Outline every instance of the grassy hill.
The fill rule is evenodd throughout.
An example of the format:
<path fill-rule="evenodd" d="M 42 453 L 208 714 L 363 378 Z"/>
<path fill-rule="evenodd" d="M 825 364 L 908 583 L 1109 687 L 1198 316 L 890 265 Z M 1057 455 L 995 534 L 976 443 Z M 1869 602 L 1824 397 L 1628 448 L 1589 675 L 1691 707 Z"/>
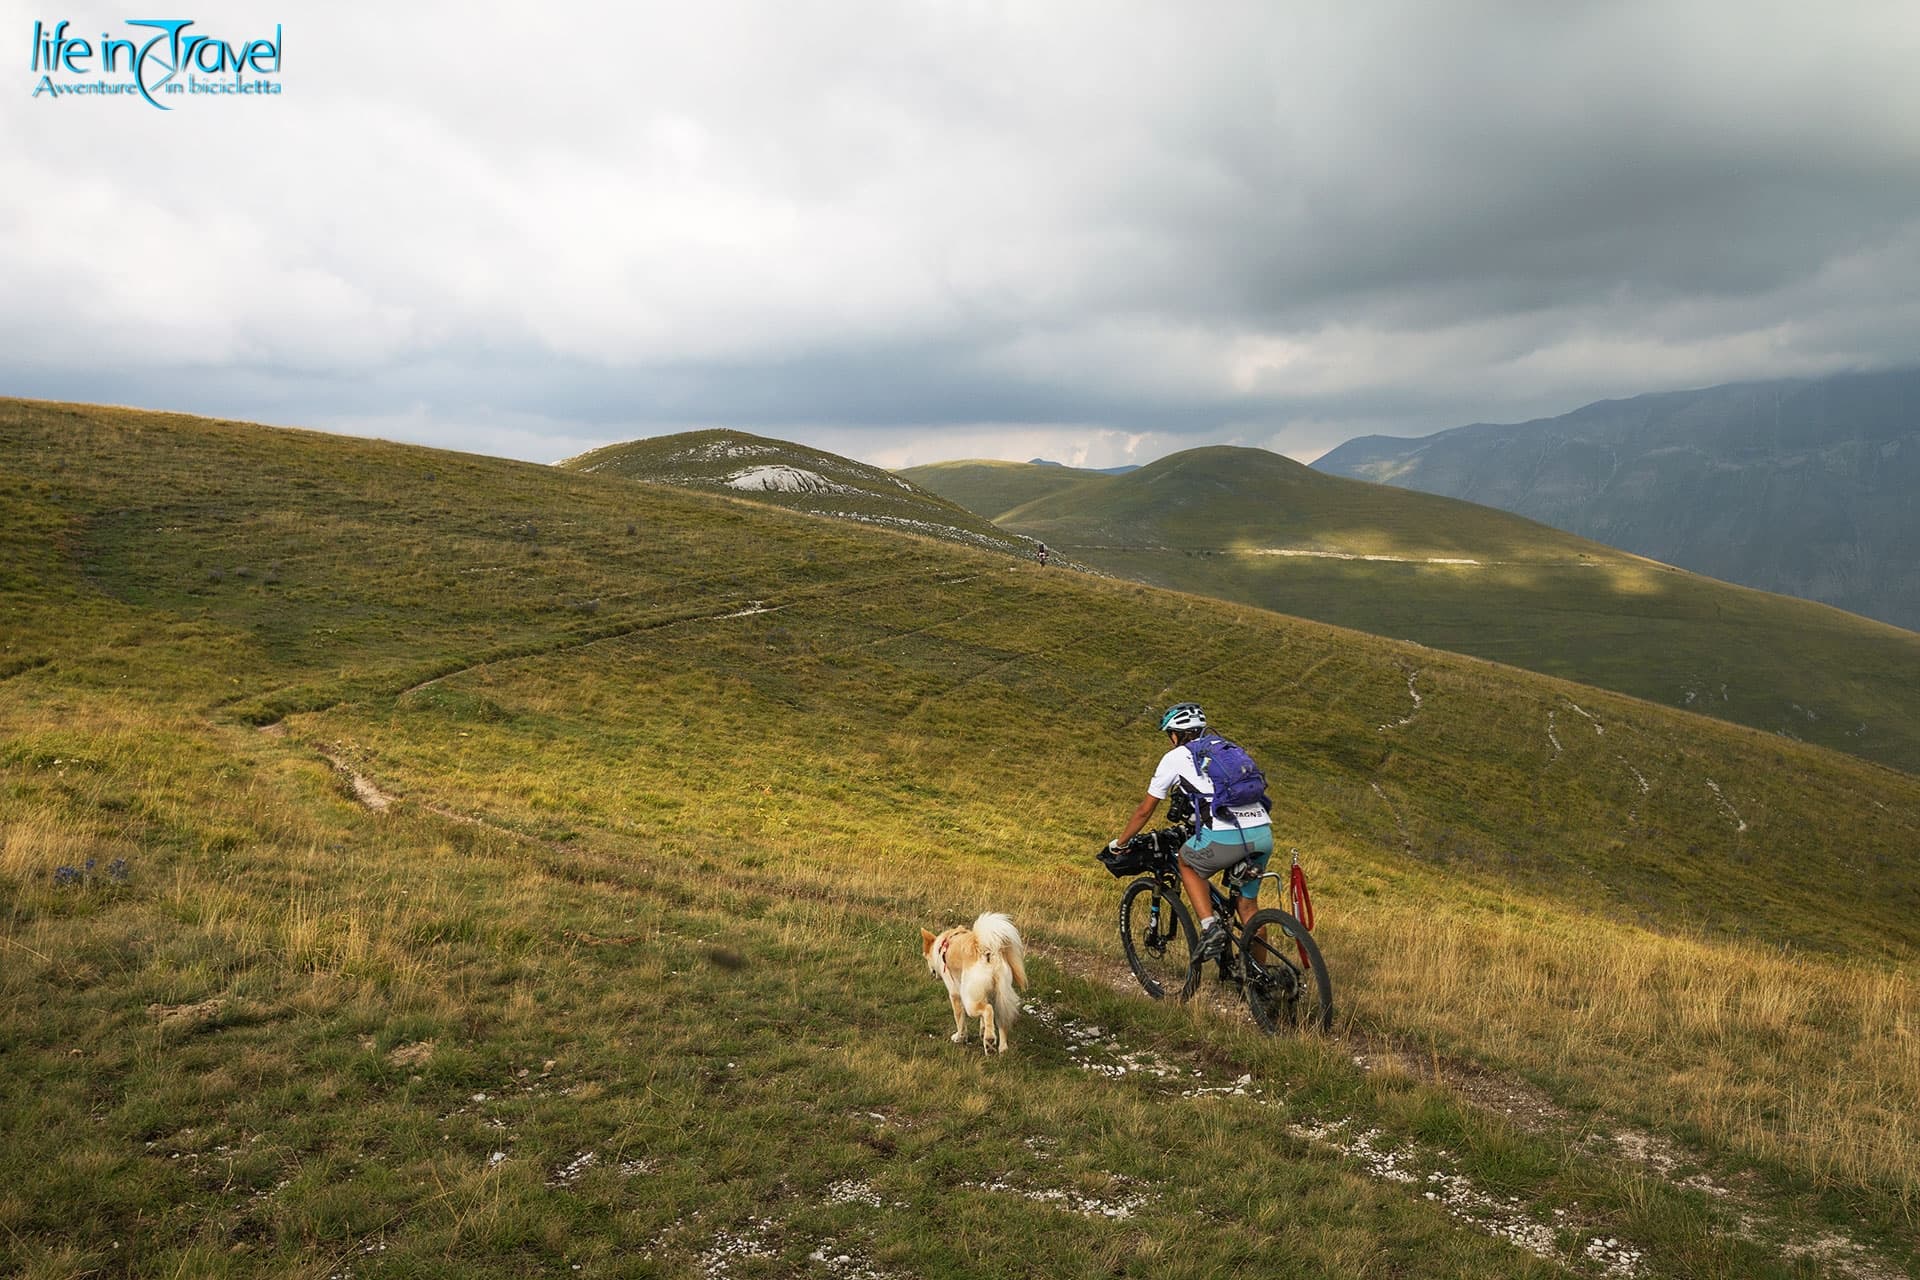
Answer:
<path fill-rule="evenodd" d="M 1047 463 L 1023 463 L 992 460 L 950 461 L 903 469 L 898 474 L 920 487 L 993 520 L 1022 505 L 1072 488 L 1083 482 L 1107 480 L 1107 473 Z"/>
<path fill-rule="evenodd" d="M 557 464 L 565 469 L 730 494 L 795 510 L 945 539 L 1016 554 L 1028 553 L 1027 541 L 1000 529 L 971 510 L 891 472 L 811 447 L 727 429 L 711 429 L 627 442 L 594 450 Z"/>
<path fill-rule="evenodd" d="M 978 487 L 975 499 L 1007 529 L 1043 540 L 1063 554 L 1116 574 L 1537 670 L 1842 750 L 1910 771 L 1920 770 L 1920 635 L 1810 602 L 1744 589 L 1659 564 L 1488 507 L 1330 476 L 1261 449 L 1205 448 L 1173 455 L 1125 476 L 1084 480 L 1013 508 L 1000 505 L 1025 493 L 1026 479 Z M 938 488 L 939 472 L 920 468 L 921 482 Z"/>
<path fill-rule="evenodd" d="M 1920 781 L 1844 755 L 1543 677 L 1235 605 L 1044 569 L 981 550 L 614 477 L 338 437 L 87 406 L 0 401 L 0 1053 L 0 1271 L 25 1275 L 1196 1276 L 1913 1275 L 1920 1210 L 1920 989 Z M 1340 1011 L 1334 1039 L 1265 1039 L 1230 1000 L 1171 1007 L 1144 1000 L 1117 960 L 1117 885 L 1088 856 L 1129 811 L 1157 753 L 1152 713 L 1177 697 L 1197 697 L 1267 765 L 1284 834 L 1312 876 Z M 916 931 L 1005 909 L 1029 936 L 1033 986 L 1009 1056 L 990 1061 L 947 1043 L 945 999 L 922 967 Z"/>

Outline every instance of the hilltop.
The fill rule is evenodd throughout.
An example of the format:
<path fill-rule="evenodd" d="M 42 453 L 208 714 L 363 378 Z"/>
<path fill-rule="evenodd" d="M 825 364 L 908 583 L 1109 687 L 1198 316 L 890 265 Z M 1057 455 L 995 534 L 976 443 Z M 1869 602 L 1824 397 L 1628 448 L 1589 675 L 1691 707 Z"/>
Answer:
<path fill-rule="evenodd" d="M 1920 635 L 1820 605 L 1717 582 L 1475 503 L 1327 475 L 1265 450 L 1213 447 L 1177 453 L 1126 475 L 1048 483 L 1056 468 L 958 467 L 949 497 L 965 493 L 1009 530 L 1045 541 L 1066 555 L 1115 574 L 1529 668 L 1850 752 L 1910 771 L 1920 765 Z M 947 472 L 922 467 L 919 482 L 939 491 Z M 1021 501 L 1035 484 L 1043 496 Z"/>
<path fill-rule="evenodd" d="M 1920 491 L 1920 369 L 1729 385 L 1592 404 L 1562 416 L 1510 425 L 1476 424 L 1413 439 L 1372 436 L 1346 442 L 1312 464 L 1320 471 L 1481 502 L 1715 578 L 1814 600 L 1911 629 L 1920 629 L 1920 525 L 1913 496 Z"/>
<path fill-rule="evenodd" d="M 1026 554 L 1029 544 L 957 504 L 891 472 L 816 448 L 728 429 L 710 429 L 646 439 L 603 447 L 556 464 L 564 469 L 729 494 L 804 512 L 917 533 L 1015 554 Z"/>
<path fill-rule="evenodd" d="M 1014 508 L 1089 481 L 1098 482 L 1106 477 L 1102 472 L 1073 468 L 1050 462 L 1017 463 L 992 460 L 970 460 L 938 463 L 902 469 L 899 474 L 917 485 L 993 521 Z"/>
<path fill-rule="evenodd" d="M 385 443 L 93 406 L 0 401 L 0 920 L 0 1270 L 28 1275 L 717 1275 L 940 1276 L 1285 1273 L 1331 1277 L 1890 1274 L 1919 1267 L 1920 1139 L 1898 1120 L 1919 1108 L 1920 780 L 1830 751 L 1530 673 L 1294 618 L 686 488 Z M 1311 875 L 1339 1014 L 1334 1039 L 1261 1037 L 1224 986 L 1182 1009 L 1144 999 L 1115 954 L 1116 883 L 1089 856 L 1130 810 L 1158 752 L 1155 709 L 1198 697 L 1266 766 L 1284 836 Z M 993 909 L 1011 913 L 1031 942 L 1029 1008 L 1004 1059 L 956 1048 L 916 935 Z"/>

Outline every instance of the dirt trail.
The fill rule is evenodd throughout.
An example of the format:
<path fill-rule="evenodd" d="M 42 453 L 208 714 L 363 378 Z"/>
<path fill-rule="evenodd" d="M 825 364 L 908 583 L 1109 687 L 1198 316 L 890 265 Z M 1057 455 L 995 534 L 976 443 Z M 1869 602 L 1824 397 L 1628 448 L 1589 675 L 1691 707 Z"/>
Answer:
<path fill-rule="evenodd" d="M 1898 1280 L 1904 1273 L 1866 1246 L 1837 1231 L 1809 1232 L 1786 1222 L 1759 1200 L 1759 1188 L 1712 1175 L 1707 1158 L 1668 1138 L 1576 1112 L 1526 1081 L 1467 1060 L 1424 1051 L 1371 1031 L 1351 1030 L 1343 1038 L 1355 1066 L 1364 1071 L 1398 1071 L 1447 1090 L 1475 1108 L 1501 1115 L 1527 1133 L 1564 1137 L 1582 1158 L 1620 1163 L 1681 1190 L 1704 1194 L 1721 1231 L 1777 1249 L 1783 1256 L 1816 1261 L 1825 1273 L 1851 1280 Z M 1634 1277 L 1662 1271 L 1644 1249 L 1582 1223 L 1578 1205 L 1540 1213 L 1517 1198 L 1494 1196 L 1457 1169 L 1452 1152 L 1414 1142 L 1392 1140 L 1354 1116 L 1293 1116 L 1286 1125 L 1293 1135 L 1353 1159 L 1373 1178 L 1407 1187 L 1464 1224 L 1584 1276 Z M 1211 1077 L 1195 1058 L 1175 1052 L 1132 1049 L 1112 1029 L 1089 1024 L 1035 1000 L 1025 1010 L 1039 1026 L 1061 1039 L 1076 1067 L 1108 1079 L 1134 1079 L 1185 1099 L 1224 1098 L 1259 1107 L 1286 1106 L 1282 1093 L 1246 1074 L 1232 1080 Z M 1133 977 L 1120 962 L 1049 951 L 1045 957 L 1077 977 L 1122 991 L 1137 991 Z M 1208 980 L 1195 997 L 1221 1016 L 1245 1019 L 1245 1006 L 1224 986 Z"/>
<path fill-rule="evenodd" d="M 1406 716 L 1394 722 L 1378 726 L 1378 731 L 1383 732 L 1411 725 L 1420 712 L 1423 704 L 1423 698 L 1416 688 L 1415 683 L 1420 671 L 1416 669 L 1407 673 L 1407 688 L 1413 704 L 1412 711 Z"/>
<path fill-rule="evenodd" d="M 1726 798 L 1716 781 L 1708 779 L 1705 784 L 1707 789 L 1730 822 L 1735 826 L 1736 835 L 1748 831 L 1748 824 L 1731 803 Z"/>
<path fill-rule="evenodd" d="M 1413 844 L 1410 833 L 1397 809 L 1388 798 L 1385 792 L 1377 782 L 1370 782 L 1371 789 L 1393 818 L 1399 833 L 1404 850 L 1411 856 L 1414 851 Z"/>
<path fill-rule="evenodd" d="M 373 782 L 353 768 L 338 751 L 337 745 L 334 749 L 318 748 L 319 753 L 346 781 L 355 800 L 372 813 L 385 813 L 395 802 L 395 798 L 380 790 Z"/>
<path fill-rule="evenodd" d="M 1371 1177 L 1416 1191 L 1468 1227 L 1581 1274 L 1630 1278 L 1643 1274 L 1643 1253 L 1615 1238 L 1585 1229 L 1563 1209 L 1543 1221 L 1516 1197 L 1500 1198 L 1480 1187 L 1456 1166 L 1453 1153 L 1410 1141 L 1388 1145 L 1380 1132 L 1347 1115 L 1329 1118 L 1304 1117 L 1287 1121 L 1284 1128 L 1295 1137 L 1356 1160 Z M 1187 1055 L 1129 1048 L 1111 1029 L 1075 1018 L 1038 1000 L 1025 1006 L 1032 1019 L 1064 1041 L 1071 1061 L 1081 1069 L 1109 1080 L 1132 1078 L 1188 1101 L 1216 1100 L 1227 1104 L 1292 1110 L 1277 1090 L 1245 1073 L 1231 1079 L 1213 1077 Z"/>

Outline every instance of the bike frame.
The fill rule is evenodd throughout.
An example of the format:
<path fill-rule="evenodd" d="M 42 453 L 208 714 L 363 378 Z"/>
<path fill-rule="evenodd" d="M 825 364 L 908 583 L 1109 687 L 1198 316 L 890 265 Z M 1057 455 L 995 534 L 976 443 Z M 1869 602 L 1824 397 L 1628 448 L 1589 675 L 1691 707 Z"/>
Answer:
<path fill-rule="evenodd" d="M 1150 996 L 1188 999 L 1200 983 L 1203 966 L 1192 959 L 1197 936 L 1194 915 L 1217 918 L 1226 936 L 1218 963 L 1221 979 L 1240 989 L 1261 1029 L 1272 1033 L 1283 1023 L 1293 1029 L 1304 997 L 1310 1024 L 1330 1031 L 1334 1006 L 1324 961 L 1298 910 L 1311 911 L 1296 849 L 1287 871 L 1264 871 L 1245 879 L 1207 876 L 1207 906 L 1202 911 L 1190 912 L 1177 851 L 1178 827 L 1153 832 L 1151 841 L 1101 853 L 1107 870 L 1118 876 L 1134 876 L 1121 896 L 1120 931 L 1129 966 Z M 1278 900 L 1287 906 L 1260 908 L 1261 889 L 1268 878 L 1280 882 Z M 1254 907 L 1248 918 L 1260 922 L 1261 933 L 1249 935 L 1238 911 L 1243 900 Z M 1288 938 L 1299 956 L 1297 963 L 1270 930 Z M 1251 900 L 1242 896 L 1248 884 L 1255 887 Z M 1165 969 L 1169 960 L 1185 968 Z"/>
<path fill-rule="evenodd" d="M 1238 893 L 1230 900 L 1216 882 L 1210 878 L 1207 882 L 1211 909 L 1227 931 L 1228 948 L 1221 958 L 1222 964 L 1230 969 L 1232 957 L 1236 956 L 1243 945 L 1242 928 L 1237 909 Z M 1155 867 L 1148 873 L 1163 892 L 1177 900 L 1184 899 L 1185 891 L 1176 860 Z M 1283 900 L 1287 901 L 1290 915 L 1292 907 L 1289 877 L 1267 870 L 1255 878 L 1260 882 L 1271 880 L 1278 882 Z M 1160 898 L 1154 897 L 1149 908 L 1149 927 L 1157 934 L 1161 928 Z M 1298 972 L 1299 966 L 1269 945 L 1266 949 Z"/>

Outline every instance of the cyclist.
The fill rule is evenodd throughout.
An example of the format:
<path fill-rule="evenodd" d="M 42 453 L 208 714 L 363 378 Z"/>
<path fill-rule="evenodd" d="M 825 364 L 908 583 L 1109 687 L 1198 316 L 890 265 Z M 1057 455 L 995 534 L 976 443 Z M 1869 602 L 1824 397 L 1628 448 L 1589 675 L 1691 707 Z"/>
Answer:
<path fill-rule="evenodd" d="M 1145 827 L 1159 804 L 1177 787 L 1192 800 L 1196 822 L 1195 834 L 1178 850 L 1179 872 L 1199 922 L 1200 934 L 1193 961 L 1197 964 L 1220 956 L 1227 941 L 1223 924 L 1212 916 L 1208 877 L 1250 858 L 1262 872 L 1273 849 L 1271 820 L 1265 803 L 1232 806 L 1215 813 L 1212 808 L 1213 784 L 1187 745 L 1206 734 L 1207 720 L 1199 704 L 1187 702 L 1174 705 L 1160 719 L 1160 729 L 1167 734 L 1171 746 L 1158 763 L 1144 796 L 1121 835 L 1107 846 L 1116 851 Z M 1253 916 L 1261 881 L 1255 876 L 1241 888 L 1236 910 L 1243 924 Z"/>

